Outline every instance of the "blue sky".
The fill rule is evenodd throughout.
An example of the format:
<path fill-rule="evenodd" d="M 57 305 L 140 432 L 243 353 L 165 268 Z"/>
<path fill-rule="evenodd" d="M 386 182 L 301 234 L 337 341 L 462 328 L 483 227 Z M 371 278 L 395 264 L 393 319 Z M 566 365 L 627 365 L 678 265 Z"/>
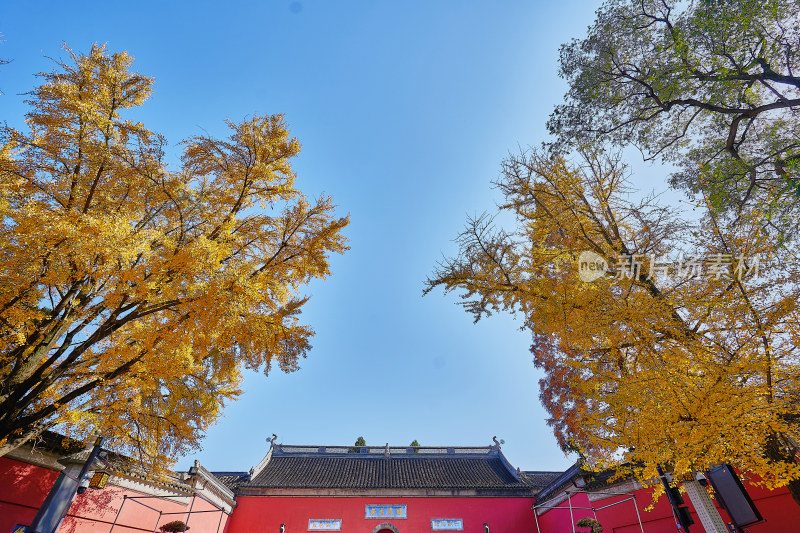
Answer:
<path fill-rule="evenodd" d="M 238 120 L 255 113 L 282 113 L 304 149 L 295 162 L 299 188 L 310 195 L 331 194 L 341 213 L 351 213 L 350 252 L 333 258 L 333 277 L 311 285 L 303 319 L 316 329 L 313 349 L 296 374 L 247 374 L 242 399 L 230 405 L 203 442 L 203 450 L 178 462 L 185 469 L 195 457 L 211 470 L 248 470 L 267 452 L 265 438 L 276 432 L 279 442 L 299 444 L 349 444 L 362 434 L 369 445 L 406 445 L 415 439 L 424 445 L 490 445 L 493 434 L 506 440 L 503 450 L 513 465 L 530 470 L 563 470 L 575 461 L 558 450 L 538 400 L 538 375 L 528 351 L 529 337 L 510 316 L 494 316 L 473 326 L 471 318 L 439 291 L 422 298 L 423 282 L 442 255 L 454 252 L 453 239 L 469 215 L 492 209 L 498 199 L 490 184 L 508 152 L 546 140 L 544 121 L 565 92 L 565 83 L 556 76 L 559 44 L 584 34 L 600 2 L 583 0 L 541 1 L 430 1 L 346 0 L 163 2 L 4 2 L 0 8 L 0 56 L 13 61 L 0 69 L 0 119 L 20 126 L 25 109 L 22 93 L 36 86 L 35 73 L 53 68 L 49 57 L 65 57 L 61 44 L 86 53 L 93 42 L 106 43 L 111 51 L 126 50 L 135 57 L 134 69 L 155 78 L 155 93 L 135 117 L 170 140 L 172 161 L 179 160 L 179 140 L 197 134 L 225 135 L 224 119 Z M 663 189 L 662 171 L 651 171 L 643 186 Z"/>

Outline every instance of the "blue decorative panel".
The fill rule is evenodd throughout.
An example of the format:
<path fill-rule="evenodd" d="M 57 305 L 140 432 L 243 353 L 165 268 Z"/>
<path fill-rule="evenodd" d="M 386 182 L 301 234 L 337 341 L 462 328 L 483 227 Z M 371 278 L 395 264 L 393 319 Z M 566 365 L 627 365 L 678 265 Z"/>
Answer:
<path fill-rule="evenodd" d="M 342 519 L 309 519 L 308 531 L 341 531 Z"/>
<path fill-rule="evenodd" d="M 463 531 L 463 519 L 431 519 L 431 531 Z"/>
<path fill-rule="evenodd" d="M 386 518 L 403 519 L 407 519 L 407 512 L 406 505 L 368 505 L 365 506 L 365 518 L 370 519 L 381 519 Z"/>

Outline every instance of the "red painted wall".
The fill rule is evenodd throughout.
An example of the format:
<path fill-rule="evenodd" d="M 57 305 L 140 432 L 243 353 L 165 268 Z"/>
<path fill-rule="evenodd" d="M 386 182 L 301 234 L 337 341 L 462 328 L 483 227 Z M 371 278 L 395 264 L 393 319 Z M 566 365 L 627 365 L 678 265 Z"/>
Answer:
<path fill-rule="evenodd" d="M 766 521 L 747 528 L 747 533 L 789 533 L 800 532 L 800 507 L 793 501 L 786 488 L 771 491 L 745 484 L 748 492 Z M 662 495 L 652 511 L 645 511 L 645 507 L 650 506 L 652 489 L 643 489 L 636 492 L 636 504 L 646 533 L 673 533 L 677 531 L 671 509 L 666 497 Z M 633 503 L 629 501 L 598 511 L 596 516 L 604 528 L 604 533 L 642 533 Z M 691 533 L 706 533 L 687 496 L 683 496 L 696 523 L 690 527 Z M 593 502 L 596 509 L 621 500 L 626 496 L 615 496 Z M 724 522 L 730 522 L 729 515 L 723 510 L 719 510 Z M 551 532 L 543 531 L 543 533 L 562 533 L 558 530 Z"/>
<path fill-rule="evenodd" d="M 230 533 L 278 532 L 281 523 L 287 524 L 286 533 L 306 532 L 309 518 L 342 518 L 344 532 L 369 533 L 383 521 L 392 523 L 402 533 L 430 532 L 430 518 L 462 518 L 467 533 L 483 533 L 483 522 L 489 522 L 492 533 L 514 533 L 537 532 L 530 498 L 489 498 L 409 497 L 387 498 L 365 497 L 271 497 L 241 496 L 232 517 L 223 516 L 220 529 Z M 130 499 L 144 494 L 110 485 L 102 491 L 90 490 L 77 498 L 58 533 L 108 533 L 119 509 L 123 505 L 114 533 L 136 533 L 151 532 L 158 526 L 173 520 L 186 520 L 190 502 L 186 497 L 179 502 L 149 497 L 137 500 L 155 509 L 150 509 Z M 55 471 L 0 457 L 0 533 L 9 533 L 16 524 L 29 524 L 58 475 Z M 747 484 L 748 491 L 767 522 L 747 527 L 747 533 L 800 533 L 800 507 L 794 502 L 786 489 L 771 491 Z M 636 492 L 636 503 L 647 533 L 676 533 L 676 528 L 666 498 L 662 496 L 652 511 L 645 511 L 651 500 L 651 489 Z M 641 533 L 633 502 L 626 502 L 597 511 L 597 516 L 604 528 L 604 533 Z M 211 504 L 197 497 L 189 523 L 192 533 L 216 533 L 220 518 L 219 511 L 196 513 L 213 509 Z M 567 502 L 562 502 L 559 507 L 539 517 L 540 533 L 568 533 L 572 531 Z M 403 504 L 407 506 L 408 519 L 364 519 L 365 504 Z M 590 503 L 586 494 L 575 494 L 572 499 L 573 507 L 603 507 L 626 497 L 615 496 Z M 574 509 L 573 520 L 592 515 L 591 511 Z M 690 533 L 705 533 L 695 514 L 696 523 Z M 723 520 L 729 517 L 722 511 Z"/>
<path fill-rule="evenodd" d="M 747 533 L 779 533 L 800 532 L 800 505 L 794 502 L 787 488 L 781 488 L 773 491 L 769 491 L 762 487 L 757 487 L 745 482 L 746 489 L 759 511 L 766 520 L 765 522 L 747 527 Z M 724 518 L 728 518 L 727 514 L 723 514 Z"/>
<path fill-rule="evenodd" d="M 596 509 L 618 502 L 623 502 L 597 511 L 597 518 L 604 527 L 604 533 L 641 533 L 639 522 L 640 517 L 646 533 L 676 533 L 677 530 L 671 508 L 667 500 L 666 496 L 662 496 L 651 511 L 644 510 L 652 503 L 652 489 L 643 489 L 636 492 L 636 500 L 622 501 L 631 496 L 615 496 L 592 502 Z M 697 525 L 691 528 L 691 533 L 705 533 L 691 505 L 688 506 Z M 638 508 L 639 517 L 636 516 Z M 688 503 L 688 497 L 684 498 Z"/>
<path fill-rule="evenodd" d="M 175 501 L 149 496 L 145 494 L 108 485 L 104 490 L 88 490 L 83 494 L 77 496 L 58 533 L 109 533 L 115 518 L 114 533 L 131 533 L 152 532 L 165 523 L 180 520 L 190 525 L 191 533 L 216 533 L 218 525 L 221 533 L 225 526 L 226 516 L 213 505 L 197 497 L 192 506 L 192 515 L 187 515 L 192 499 L 186 496 Z"/>
<path fill-rule="evenodd" d="M 610 496 L 601 500 L 590 502 L 586 494 L 579 493 L 572 496 L 573 518 L 571 522 L 568 501 L 561 502 L 556 509 L 552 509 L 538 517 L 540 533 L 570 533 L 575 529 L 570 526 L 585 516 L 594 516 L 591 510 L 577 509 L 579 507 L 593 507 L 596 511 L 596 517 L 604 528 L 604 533 L 641 533 L 640 516 L 645 533 L 674 533 L 678 531 L 668 502 L 665 496 L 661 497 L 652 510 L 645 510 L 651 503 L 653 489 L 643 489 L 636 492 L 634 501 L 628 495 Z M 747 490 L 759 510 L 766 521 L 746 528 L 747 533 L 791 533 L 800 532 L 800 507 L 793 500 L 785 488 L 772 491 L 746 483 Z M 696 523 L 690 527 L 691 533 L 706 533 L 687 496 L 683 496 Z M 730 523 L 730 518 L 724 510 L 718 509 L 725 523 Z M 615 491 L 611 487 L 608 492 Z"/>
<path fill-rule="evenodd" d="M 484 533 L 483 523 L 489 523 L 491 533 L 520 533 L 536 531 L 532 509 L 533 498 L 399 497 L 282 497 L 240 496 L 237 500 L 238 505 L 230 520 L 226 533 L 278 532 L 282 523 L 286 523 L 286 533 L 307 532 L 309 519 L 342 519 L 342 531 L 348 533 L 371 533 L 375 527 L 384 522 L 392 523 L 401 533 L 418 533 L 431 531 L 431 518 L 463 518 L 464 533 Z M 407 505 L 407 519 L 365 519 L 365 508 L 367 504 Z"/>
<path fill-rule="evenodd" d="M 570 533 L 576 528 L 572 527 L 574 523 L 584 517 L 593 517 L 592 511 L 585 509 L 576 509 L 580 507 L 586 508 L 592 506 L 589 502 L 588 497 L 585 493 L 573 494 L 571 498 L 572 514 L 570 512 L 570 501 L 566 500 L 554 506 L 557 508 L 549 509 L 538 517 L 539 533 Z"/>
<path fill-rule="evenodd" d="M 57 472 L 0 456 L 0 533 L 10 533 L 15 525 L 20 524 L 27 525 L 31 522 L 50 489 L 58 476 Z"/>
<path fill-rule="evenodd" d="M 156 527 L 173 520 L 186 521 L 191 499 L 185 497 L 177 501 L 150 497 L 140 492 L 124 489 L 109 484 L 102 490 L 89 490 L 77 496 L 58 533 L 109 533 L 118 511 L 122 509 L 114 529 L 114 533 L 132 533 L 153 532 Z M 10 533 L 16 524 L 29 525 L 58 476 L 55 471 L 6 458 L 0 457 L 0 533 Z M 216 507 L 200 498 L 196 498 L 188 522 L 192 533 L 216 533 L 221 514 Z M 223 515 L 219 531 L 222 532 L 226 524 L 227 515 Z M 145 504 L 153 509 L 140 505 L 137 501 Z"/>

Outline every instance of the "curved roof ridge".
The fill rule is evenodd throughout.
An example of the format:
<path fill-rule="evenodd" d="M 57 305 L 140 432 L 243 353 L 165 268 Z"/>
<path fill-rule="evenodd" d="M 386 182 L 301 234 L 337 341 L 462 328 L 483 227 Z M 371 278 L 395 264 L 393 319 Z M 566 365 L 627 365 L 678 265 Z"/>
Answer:
<path fill-rule="evenodd" d="M 419 457 L 432 456 L 461 456 L 472 455 L 483 456 L 496 455 L 500 448 L 494 446 L 394 446 L 390 445 L 376 446 L 332 445 L 308 445 L 282 444 L 272 443 L 273 456 L 282 455 L 317 456 L 386 456 L 415 456 Z"/>

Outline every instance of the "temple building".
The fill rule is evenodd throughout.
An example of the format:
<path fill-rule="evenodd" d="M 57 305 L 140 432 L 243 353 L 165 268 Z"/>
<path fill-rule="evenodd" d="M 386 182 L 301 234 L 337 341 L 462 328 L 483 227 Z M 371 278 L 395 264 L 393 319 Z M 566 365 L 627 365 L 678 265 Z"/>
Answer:
<path fill-rule="evenodd" d="M 561 472 L 521 472 L 510 465 L 498 445 L 483 447 L 348 447 L 283 445 L 273 443 L 265 458 L 249 474 L 242 473 L 238 479 L 226 474 L 225 480 L 236 485 L 237 509 L 230 521 L 230 531 L 309 531 L 363 531 L 369 533 L 440 531 L 503 531 L 535 531 L 534 518 L 531 510 L 537 493 L 559 476 Z"/>
<path fill-rule="evenodd" d="M 758 522 L 738 530 L 730 514 L 706 496 L 704 505 L 696 506 L 687 497 L 685 513 L 694 521 L 689 530 L 677 528 L 673 507 L 662 496 L 651 509 L 653 486 L 645 487 L 630 477 L 588 472 L 576 465 L 565 471 L 523 471 L 510 464 L 497 441 L 486 447 L 305 446 L 282 444 L 273 438 L 265 457 L 247 472 L 211 472 L 196 462 L 188 472 L 174 472 L 156 479 L 146 474 L 133 460 L 107 452 L 91 470 L 92 485 L 99 478 L 103 487 L 83 489 L 56 519 L 58 533 L 158 533 L 190 529 L 192 533 L 285 533 L 327 531 L 362 533 L 413 533 L 445 531 L 480 533 L 571 533 L 591 530 L 577 525 L 581 519 L 597 520 L 605 533 L 783 533 L 800 530 L 800 509 L 785 489 L 769 491 L 743 478 L 751 502 L 758 511 Z M 90 454 L 83 444 L 51 433 L 43 438 L 0 459 L 0 533 L 33 533 L 45 498 L 70 481 Z M 681 483 L 688 493 L 702 485 L 686 479 Z"/>

